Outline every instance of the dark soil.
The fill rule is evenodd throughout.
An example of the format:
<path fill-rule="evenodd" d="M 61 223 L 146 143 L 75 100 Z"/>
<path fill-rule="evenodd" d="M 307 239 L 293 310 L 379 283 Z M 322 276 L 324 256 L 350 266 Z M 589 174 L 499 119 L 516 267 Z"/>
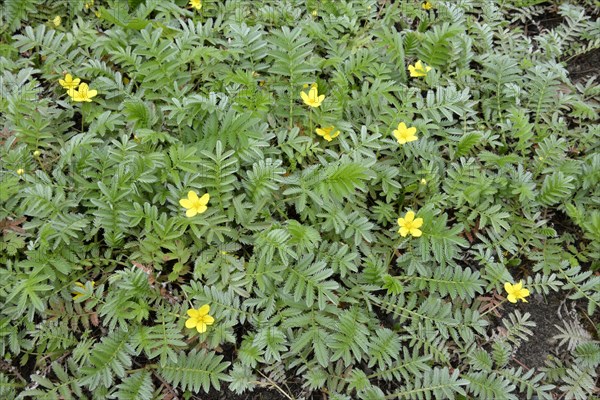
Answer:
<path fill-rule="evenodd" d="M 544 362 L 552 350 L 556 348 L 556 342 L 552 337 L 560 332 L 554 325 L 562 325 L 559 310 L 564 301 L 563 295 L 553 292 L 547 297 L 538 294 L 530 296 L 528 303 L 520 303 L 515 308 L 519 310 L 522 314 L 528 313 L 531 315 L 530 320 L 536 323 L 535 327 L 531 328 L 533 334 L 528 341 L 522 344 L 517 351 L 514 357 L 517 367 L 522 366 L 525 370 L 533 368 L 539 369 L 544 366 Z M 567 316 L 561 315 L 564 319 Z"/>
<path fill-rule="evenodd" d="M 587 81 L 590 77 L 594 76 L 598 77 L 600 70 L 600 49 L 595 49 L 573 58 L 567 60 L 567 69 L 573 83 L 578 83 L 583 81 Z M 564 22 L 564 18 L 558 14 L 558 9 L 548 1 L 546 12 L 540 15 L 534 16 L 523 26 L 525 34 L 532 37 L 548 32 Z"/>
<path fill-rule="evenodd" d="M 541 33 L 546 32 L 560 25 L 563 21 L 563 17 L 559 15 L 553 10 L 549 9 L 546 13 L 536 16 L 524 26 L 524 32 L 529 36 L 535 36 Z"/>
<path fill-rule="evenodd" d="M 587 81 L 592 76 L 598 77 L 600 73 L 600 49 L 595 49 L 593 50 L 574 58 L 567 62 L 567 67 L 571 80 L 575 83 Z"/>
<path fill-rule="evenodd" d="M 228 389 L 222 390 L 219 392 L 212 390 L 206 395 L 201 398 L 204 400 L 272 400 L 289 400 L 280 393 L 274 389 L 272 390 L 264 388 L 266 389 L 256 389 L 252 392 L 246 392 L 240 395 L 236 394 Z"/>
<path fill-rule="evenodd" d="M 256 388 L 251 392 L 247 391 L 240 395 L 233 392 L 226 388 L 223 388 L 219 391 L 212 389 L 208 394 L 197 397 L 192 397 L 193 400 L 276 400 L 289 400 L 289 397 L 284 396 L 278 389 L 265 387 L 266 388 Z M 307 396 L 306 393 L 299 384 L 278 385 L 293 399 L 298 400 L 319 400 L 325 398 L 317 392 L 313 393 L 311 396 Z"/>

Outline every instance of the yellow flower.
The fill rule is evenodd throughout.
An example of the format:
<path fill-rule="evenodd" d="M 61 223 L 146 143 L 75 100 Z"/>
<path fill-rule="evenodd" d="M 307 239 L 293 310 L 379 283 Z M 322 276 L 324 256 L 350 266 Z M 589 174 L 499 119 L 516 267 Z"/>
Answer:
<path fill-rule="evenodd" d="M 424 66 L 420 60 L 419 60 L 413 65 L 409 65 L 408 67 L 410 74 L 411 77 L 422 77 L 426 76 L 428 71 L 429 72 L 432 68 L 429 66 Z"/>
<path fill-rule="evenodd" d="M 55 27 L 56 27 L 60 26 L 62 21 L 61 17 L 57 15 L 57 17 L 56 15 L 52 21 Z"/>
<path fill-rule="evenodd" d="M 522 300 L 523 302 L 527 302 L 526 297 L 530 294 L 529 290 L 522 287 L 523 285 L 522 280 L 518 283 L 513 285 L 508 282 L 505 283 L 504 288 L 508 294 L 507 299 L 512 303 L 517 303 L 517 300 Z"/>
<path fill-rule="evenodd" d="M 429 10 L 433 8 L 433 5 L 428 1 L 427 1 L 422 4 L 422 8 L 425 10 Z"/>
<path fill-rule="evenodd" d="M 207 204 L 210 198 L 208 192 L 199 198 L 197 194 L 193 191 L 189 191 L 187 199 L 181 199 L 179 202 L 181 206 L 187 209 L 186 214 L 187 217 L 194 217 L 195 215 L 204 213 L 207 209 Z"/>
<path fill-rule="evenodd" d="M 214 322 L 214 318 L 208 314 L 210 310 L 210 306 L 207 304 L 197 309 L 188 309 L 187 314 L 190 318 L 186 320 L 185 325 L 186 327 L 191 329 L 196 328 L 199 333 L 205 333 L 208 325 L 212 325 Z"/>
<path fill-rule="evenodd" d="M 73 297 L 74 300 L 84 296 L 84 294 L 76 290 L 75 290 L 71 292 L 74 296 Z M 75 282 L 74 285 L 82 289 L 85 289 L 85 285 L 83 283 L 79 282 Z M 95 281 L 92 281 L 91 284 L 91 285 L 93 289 L 95 285 Z"/>
<path fill-rule="evenodd" d="M 317 85 L 313 84 L 307 95 L 305 92 L 301 92 L 300 95 L 305 104 L 311 107 L 319 107 L 323 101 L 325 97 L 324 95 L 319 95 L 318 92 Z"/>
<path fill-rule="evenodd" d="M 200 10 L 202 7 L 202 1 L 200 0 L 190 0 L 189 5 L 197 10 Z"/>
<path fill-rule="evenodd" d="M 39 157 L 41 154 L 42 153 L 38 150 L 37 150 L 33 152 L 33 156 L 35 157 Z"/>
<path fill-rule="evenodd" d="M 333 138 L 337 137 L 340 133 L 340 131 L 335 131 L 332 135 L 331 133 L 335 127 L 331 126 L 330 127 L 322 128 L 317 128 L 316 131 L 317 134 L 322 137 L 329 142 L 331 142 Z"/>
<path fill-rule="evenodd" d="M 60 79 L 59 80 L 59 84 L 64 88 L 68 90 L 76 89 L 79 86 L 80 80 L 79 78 L 73 79 L 72 75 L 67 73 L 64 80 Z"/>
<path fill-rule="evenodd" d="M 69 89 L 67 93 L 72 97 L 73 101 L 78 102 L 91 102 L 91 99 L 97 95 L 97 90 L 91 90 L 86 83 L 81 83 L 77 90 L 73 89 Z"/>
<path fill-rule="evenodd" d="M 423 218 L 414 218 L 416 214 L 412 211 L 408 211 L 403 218 L 398 218 L 397 222 L 400 227 L 398 232 L 402 237 L 406 237 L 409 233 L 415 237 L 420 237 L 422 234 L 422 232 L 419 228 L 423 225 Z"/>
<path fill-rule="evenodd" d="M 20 168 L 16 170 L 17 175 L 23 175 L 25 172 L 23 168 Z"/>
<path fill-rule="evenodd" d="M 416 133 L 416 127 L 407 127 L 405 123 L 401 122 L 398 126 L 396 130 L 393 130 L 393 135 L 397 140 L 399 144 L 403 144 L 417 140 L 419 138 L 415 135 Z"/>

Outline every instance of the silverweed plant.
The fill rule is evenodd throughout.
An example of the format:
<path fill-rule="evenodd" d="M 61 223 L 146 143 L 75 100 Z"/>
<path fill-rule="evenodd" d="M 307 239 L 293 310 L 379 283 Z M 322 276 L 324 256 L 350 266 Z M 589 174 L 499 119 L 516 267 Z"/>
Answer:
<path fill-rule="evenodd" d="M 598 394 L 600 287 L 600 173 L 597 65 L 600 37 L 598 1 L 476 0 L 445 1 L 389 0 L 4 0 L 0 20 L 0 399 L 243 399 L 595 399 Z"/>

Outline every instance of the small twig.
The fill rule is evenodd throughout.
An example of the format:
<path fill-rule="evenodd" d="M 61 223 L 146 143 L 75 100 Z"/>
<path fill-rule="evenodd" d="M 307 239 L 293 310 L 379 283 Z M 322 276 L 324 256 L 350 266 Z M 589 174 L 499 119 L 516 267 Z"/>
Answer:
<path fill-rule="evenodd" d="M 12 373 L 19 378 L 22 382 L 26 383 L 28 382 L 20 373 L 16 367 L 15 367 L 10 363 L 8 361 L 0 360 L 0 368 L 8 371 Z"/>
<path fill-rule="evenodd" d="M 580 310 L 580 314 L 584 314 L 583 315 L 589 322 L 591 327 L 595 330 L 597 335 L 600 335 L 600 333 L 596 327 L 596 323 L 591 319 L 585 310 Z"/>
<path fill-rule="evenodd" d="M 177 393 L 173 388 L 173 387 L 166 382 L 159 374 L 153 373 L 154 378 L 155 377 L 162 382 L 162 383 L 173 395 L 175 399 L 178 399 Z"/>
<path fill-rule="evenodd" d="M 387 0 L 384 0 L 379 9 L 376 18 L 376 20 L 380 20 L 379 19 L 383 10 L 387 4 Z"/>
<path fill-rule="evenodd" d="M 480 317 L 482 317 L 490 312 L 494 310 L 500 306 L 505 302 L 503 301 L 495 305 L 491 308 L 490 308 L 481 314 L 480 313 Z M 495 315 L 499 316 L 496 312 Z"/>
<path fill-rule="evenodd" d="M 530 368 L 525 365 L 516 358 L 514 357 L 512 357 L 513 362 L 514 361 L 522 367 L 526 369 L 526 370 L 530 370 Z"/>
<path fill-rule="evenodd" d="M 57 358 L 54 362 L 61 363 L 66 357 L 70 355 L 71 352 L 69 351 Z M 51 364 L 44 369 L 43 374 L 44 376 L 48 374 L 50 372 L 51 368 Z M 42 357 L 39 362 L 41 363 L 41 362 L 50 357 L 51 357 L 51 354 L 48 355 L 43 357 Z"/>
<path fill-rule="evenodd" d="M 287 398 L 290 400 L 296 400 L 287 393 L 276 383 L 267 376 L 260 371 L 258 369 L 257 373 L 258 372 L 266 379 Z"/>

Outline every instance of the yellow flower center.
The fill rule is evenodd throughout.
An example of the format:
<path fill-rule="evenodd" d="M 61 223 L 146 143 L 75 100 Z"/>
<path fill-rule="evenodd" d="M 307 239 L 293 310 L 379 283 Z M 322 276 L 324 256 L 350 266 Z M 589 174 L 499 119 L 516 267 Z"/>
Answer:
<path fill-rule="evenodd" d="M 417 228 L 415 223 L 413 222 L 415 221 L 405 221 L 403 225 L 403 227 L 409 230 Z"/>
<path fill-rule="evenodd" d="M 192 208 L 199 209 L 206 205 L 201 201 L 199 197 L 198 199 L 192 201 Z"/>

